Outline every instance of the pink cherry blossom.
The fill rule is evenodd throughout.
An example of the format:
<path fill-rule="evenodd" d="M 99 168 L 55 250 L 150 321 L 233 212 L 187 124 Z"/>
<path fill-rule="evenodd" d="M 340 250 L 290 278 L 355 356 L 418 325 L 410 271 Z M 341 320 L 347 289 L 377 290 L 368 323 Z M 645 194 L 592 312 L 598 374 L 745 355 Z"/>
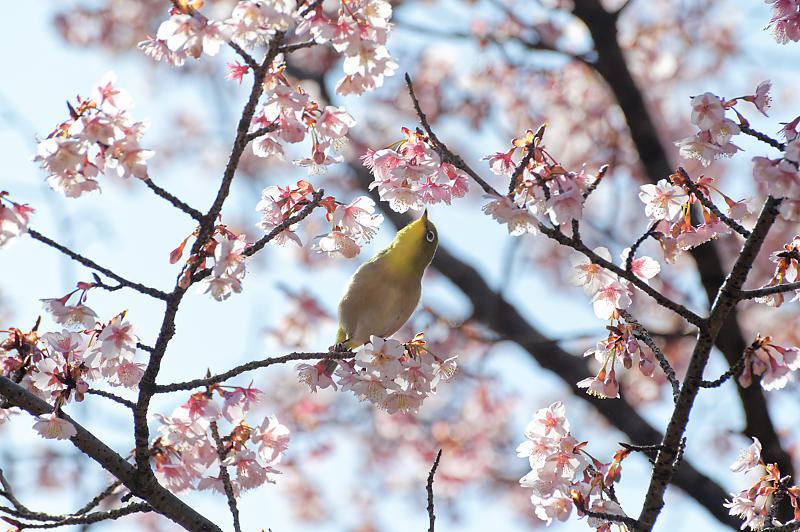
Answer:
<path fill-rule="evenodd" d="M 730 466 L 730 470 L 734 472 L 749 471 L 757 467 L 758 467 L 761 457 L 761 453 L 762 447 L 760 441 L 754 437 L 752 445 L 746 449 L 741 449 L 735 462 Z"/>
<path fill-rule="evenodd" d="M 493 200 L 482 207 L 482 210 L 500 223 L 508 225 L 508 231 L 511 236 L 519 236 L 526 233 L 537 234 L 539 233 L 537 221 L 526 209 L 518 207 L 509 197 L 505 196 L 500 197 L 492 196 L 484 196 Z"/>
<path fill-rule="evenodd" d="M 593 308 L 597 317 L 601 319 L 611 319 L 616 313 L 617 309 L 623 309 L 628 308 L 632 302 L 628 282 L 621 279 L 618 279 L 600 287 L 592 298 Z"/>
<path fill-rule="evenodd" d="M 82 304 L 74 305 L 66 305 L 62 299 L 42 299 L 43 305 L 46 312 L 52 314 L 57 323 L 69 327 L 80 325 L 87 329 L 93 328 L 97 322 L 97 315 L 92 309 L 87 306 Z"/>
<path fill-rule="evenodd" d="M 352 258 L 358 255 L 361 250 L 361 246 L 355 241 L 353 237 L 341 231 L 334 231 L 327 234 L 320 236 L 312 246 L 311 250 L 321 253 L 326 253 L 330 255 L 334 255 L 338 254 L 346 258 Z"/>
<path fill-rule="evenodd" d="M 584 292 L 588 295 L 593 295 L 602 287 L 607 285 L 617 278 L 615 275 L 599 265 L 592 263 L 590 259 L 580 252 L 575 251 L 570 256 L 570 261 L 572 266 L 566 275 L 567 282 L 574 286 L 583 286 Z M 594 249 L 594 253 L 610 262 L 611 256 L 607 248 L 601 246 Z"/>
<path fill-rule="evenodd" d="M 709 130 L 724 118 L 724 110 L 720 98 L 711 93 L 708 92 L 694 97 L 691 102 L 692 108 L 691 120 L 693 124 L 697 125 L 700 130 Z"/>
<path fill-rule="evenodd" d="M 126 321 L 124 322 L 120 320 L 112 322 L 102 330 L 97 339 L 100 343 L 100 349 L 104 356 L 109 357 L 125 356 L 133 357 L 137 348 L 138 337 L 134 333 L 137 327 Z"/>
<path fill-rule="evenodd" d="M 662 179 L 656 184 L 649 184 L 641 185 L 639 196 L 640 200 L 645 203 L 645 215 L 652 220 L 657 220 L 664 219 L 668 221 L 677 221 L 683 214 L 683 209 L 689 198 L 688 194 L 684 191 L 682 187 L 672 185 L 666 179 Z"/>
<path fill-rule="evenodd" d="M 41 415 L 36 417 L 37 421 L 33 424 L 33 429 L 40 434 L 43 438 L 50 439 L 68 439 L 77 435 L 77 431 L 73 425 L 68 421 L 58 417 L 54 411 L 52 414 Z"/>
<path fill-rule="evenodd" d="M 290 436 L 290 432 L 288 428 L 278 422 L 276 416 L 272 415 L 264 419 L 263 423 L 252 431 L 251 441 L 259 445 L 258 450 L 258 455 L 261 460 L 269 464 L 274 464 L 279 462 L 282 453 L 288 449 Z"/>
<path fill-rule="evenodd" d="M 654 259 L 648 256 L 635 257 L 631 262 L 631 271 L 638 277 L 646 282 L 653 278 L 660 272 L 661 268 L 660 264 Z M 619 265 L 624 269 L 627 265 L 627 258 L 630 252 L 630 248 L 625 248 L 620 255 L 622 261 Z"/>

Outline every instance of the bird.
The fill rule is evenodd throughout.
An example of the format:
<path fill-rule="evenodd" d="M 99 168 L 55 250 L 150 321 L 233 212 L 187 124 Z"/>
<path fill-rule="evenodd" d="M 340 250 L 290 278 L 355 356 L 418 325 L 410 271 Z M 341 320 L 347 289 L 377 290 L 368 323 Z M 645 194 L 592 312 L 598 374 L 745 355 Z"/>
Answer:
<path fill-rule="evenodd" d="M 368 342 L 372 335 L 383 338 L 391 336 L 406 322 L 419 302 L 421 294 L 421 280 L 426 267 L 431 263 L 438 245 L 438 235 L 435 225 L 429 220 L 425 209 L 421 217 L 401 229 L 389 245 L 359 267 L 349 281 L 338 307 L 339 326 L 334 349 L 350 351 Z"/>

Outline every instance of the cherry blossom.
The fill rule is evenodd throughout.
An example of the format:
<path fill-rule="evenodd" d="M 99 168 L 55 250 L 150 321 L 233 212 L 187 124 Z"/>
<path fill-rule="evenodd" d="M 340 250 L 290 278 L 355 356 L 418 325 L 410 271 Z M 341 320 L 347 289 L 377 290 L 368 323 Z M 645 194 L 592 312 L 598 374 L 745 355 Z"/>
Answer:
<path fill-rule="evenodd" d="M 44 310 L 49 313 L 52 314 L 57 323 L 69 327 L 81 325 L 86 329 L 90 329 L 94 327 L 98 316 L 92 309 L 85 305 L 80 303 L 77 305 L 65 305 L 68 296 L 58 299 L 42 299 Z"/>
<path fill-rule="evenodd" d="M 73 425 L 68 421 L 59 417 L 54 412 L 50 414 L 42 415 L 36 417 L 37 421 L 33 424 L 33 429 L 40 434 L 43 438 L 50 439 L 68 439 L 77 435 L 77 431 Z"/>
<path fill-rule="evenodd" d="M 505 196 L 500 197 L 490 196 L 484 196 L 493 200 L 482 207 L 482 210 L 500 223 L 508 225 L 508 231 L 511 236 L 519 236 L 527 233 L 538 234 L 539 231 L 536 218 L 526 209 L 518 207 L 509 197 Z"/>
<path fill-rule="evenodd" d="M 654 259 L 648 256 L 635 257 L 631 262 L 631 271 L 639 278 L 647 282 L 658 274 L 661 270 L 660 264 Z M 620 257 L 623 261 L 619 265 L 624 268 L 627 267 L 627 259 L 630 252 L 630 248 L 626 248 L 621 252 Z"/>
<path fill-rule="evenodd" d="M 410 210 L 421 211 L 425 204 L 432 204 L 440 202 L 450 203 L 453 197 L 461 197 L 466 193 L 467 179 L 465 173 L 448 163 L 443 163 L 437 153 L 432 147 L 431 141 L 419 133 L 403 128 L 405 139 L 397 142 L 391 147 L 376 151 L 368 151 L 362 158 L 365 166 L 371 170 L 375 180 L 370 184 L 370 189 L 377 188 L 380 198 L 389 202 L 390 209 L 402 213 Z"/>
<path fill-rule="evenodd" d="M 800 368 L 800 348 L 794 347 L 784 347 L 773 344 L 770 336 L 763 337 L 758 335 L 755 341 L 744 350 L 744 369 L 737 379 L 743 387 L 749 386 L 752 382 L 753 375 L 760 376 L 760 384 L 766 390 L 773 390 L 783 388 L 790 380 L 794 380 L 794 371 Z"/>
<path fill-rule="evenodd" d="M 753 443 L 749 448 L 740 450 L 736 460 L 730 467 L 730 470 L 734 472 L 749 471 L 757 467 L 760 461 L 762 447 L 760 441 L 754 437 L 753 439 Z"/>
<path fill-rule="evenodd" d="M 252 431 L 251 441 L 259 445 L 258 452 L 258 456 L 265 462 L 271 464 L 277 463 L 280 459 L 281 454 L 287 450 L 289 443 L 289 429 L 285 426 L 279 423 L 276 416 L 272 415 L 264 419 L 263 424 Z"/>
<path fill-rule="evenodd" d="M 593 295 L 602 287 L 612 282 L 617 277 L 612 273 L 607 271 L 601 266 L 592 263 L 591 260 L 582 253 L 575 251 L 570 256 L 570 261 L 572 266 L 566 275 L 567 282 L 574 286 L 583 286 L 586 295 Z M 594 249 L 593 252 L 602 258 L 609 261 L 611 260 L 611 255 L 607 248 L 601 246 Z"/>
<path fill-rule="evenodd" d="M 134 122 L 127 111 L 132 105 L 132 99 L 127 92 L 116 87 L 114 74 L 110 73 L 105 76 L 100 86 L 93 90 L 93 99 L 78 100 L 70 118 L 62 124 L 37 146 L 37 154 L 31 159 L 38 162 L 49 175 L 46 179 L 50 187 L 69 197 L 77 197 L 100 188 L 96 176 L 113 171 L 121 178 L 135 177 L 141 179 L 148 179 L 147 161 L 155 154 L 152 150 L 143 149 L 140 145 L 141 138 L 148 125 L 146 121 Z"/>
<path fill-rule="evenodd" d="M 689 199 L 688 194 L 684 191 L 682 187 L 672 185 L 666 179 L 662 179 L 656 184 L 646 184 L 640 186 L 639 198 L 645 205 L 645 215 L 652 220 L 659 220 L 663 219 L 671 222 L 680 219 L 683 214 L 684 206 Z"/>
<path fill-rule="evenodd" d="M 14 242 L 17 237 L 26 233 L 28 229 L 29 215 L 34 211 L 31 207 L 13 202 L 7 199 L 4 193 L 0 191 L 0 247 L 7 246 Z M 9 202 L 10 206 L 5 205 L 4 202 Z"/>
<path fill-rule="evenodd" d="M 785 44 L 791 41 L 796 41 L 800 40 L 800 7 L 796 0 L 765 0 L 765 3 L 773 4 L 773 10 L 772 17 L 769 23 L 766 27 L 772 34 L 775 40 L 780 44 Z"/>

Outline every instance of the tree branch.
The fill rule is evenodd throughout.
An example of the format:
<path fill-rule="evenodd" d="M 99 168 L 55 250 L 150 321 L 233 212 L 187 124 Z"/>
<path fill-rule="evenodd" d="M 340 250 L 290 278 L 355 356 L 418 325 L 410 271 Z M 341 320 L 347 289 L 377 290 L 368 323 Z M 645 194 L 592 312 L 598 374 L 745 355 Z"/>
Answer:
<path fill-rule="evenodd" d="M 442 454 L 442 449 L 440 449 L 437 454 L 429 473 L 426 484 L 427 498 L 428 503 L 427 506 L 427 510 L 429 518 L 429 527 L 428 532 L 434 532 L 434 525 L 435 519 L 434 510 L 433 487 L 434 476 Z"/>
<path fill-rule="evenodd" d="M 77 434 L 70 439 L 73 445 L 95 461 L 104 469 L 118 479 L 136 496 L 144 500 L 157 512 L 167 517 L 188 530 L 207 531 L 220 531 L 218 527 L 160 485 L 153 478 L 152 482 L 140 483 L 135 468 L 118 454 L 66 414 L 62 414 L 62 418 L 68 421 L 75 427 Z M 9 403 L 22 409 L 34 416 L 42 415 L 52 411 L 52 406 L 5 377 L 0 376 L 0 393 Z"/>
<path fill-rule="evenodd" d="M 29 228 L 28 234 L 33 238 L 43 243 L 60 251 L 74 260 L 87 267 L 95 270 L 110 278 L 114 279 L 122 285 L 133 289 L 143 294 L 149 295 L 157 299 L 166 300 L 169 295 L 159 290 L 146 286 L 142 284 L 130 281 L 99 265 L 93 261 L 46 237 L 37 231 Z"/>
<path fill-rule="evenodd" d="M 293 353 L 279 357 L 269 358 L 262 360 L 249 362 L 217 375 L 205 378 L 201 378 L 186 382 L 163 385 L 156 385 L 155 389 L 155 393 L 163 393 L 188 390 L 208 386 L 225 381 L 233 377 L 248 371 L 272 365 L 285 363 L 290 361 L 303 360 L 315 360 L 330 359 L 341 360 L 354 357 L 354 353 L 347 351 L 345 352 Z"/>

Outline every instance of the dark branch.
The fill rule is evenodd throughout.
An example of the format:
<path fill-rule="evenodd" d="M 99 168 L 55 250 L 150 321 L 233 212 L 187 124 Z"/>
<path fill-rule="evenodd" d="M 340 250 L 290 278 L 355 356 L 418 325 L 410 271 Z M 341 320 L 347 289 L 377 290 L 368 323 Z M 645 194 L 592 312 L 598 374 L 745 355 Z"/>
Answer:
<path fill-rule="evenodd" d="M 800 281 L 796 282 L 788 283 L 770 287 L 766 287 L 758 289 L 748 290 L 740 290 L 734 293 L 740 299 L 752 299 L 769 295 L 788 292 L 798 290 L 800 290 Z"/>
<path fill-rule="evenodd" d="M 99 390 L 93 389 L 89 389 L 84 393 L 88 394 L 100 396 L 109 399 L 125 406 L 131 409 L 135 408 L 135 403 L 110 392 Z"/>
<path fill-rule="evenodd" d="M 175 207 L 198 221 L 202 221 L 203 216 L 201 212 L 193 208 L 175 196 L 155 184 L 149 177 L 143 180 L 145 184 L 159 196 L 165 199 Z"/>
<path fill-rule="evenodd" d="M 723 214 L 699 188 L 691 179 L 686 171 L 681 166 L 677 170 L 684 180 L 686 185 L 702 205 L 708 209 L 720 220 L 733 230 L 745 238 L 750 235 L 750 231 L 741 226 L 738 222 Z"/>
<path fill-rule="evenodd" d="M 440 141 L 432 130 L 425 115 L 422 111 L 419 103 L 414 92 L 413 85 L 410 77 L 407 73 L 405 77 L 410 96 L 419 119 L 423 127 L 434 146 L 439 151 L 442 161 L 453 165 L 462 170 L 475 180 L 487 194 L 493 194 L 499 197 L 501 196 L 497 191 L 468 166 L 462 158 L 452 152 Z"/>
<path fill-rule="evenodd" d="M 333 359 L 339 360 L 351 358 L 355 355 L 349 351 L 343 352 L 294 353 L 286 355 L 257 361 L 252 361 L 234 368 L 223 373 L 209 377 L 192 380 L 186 382 L 155 386 L 155 393 L 163 393 L 189 390 L 219 383 L 245 372 L 271 365 L 285 363 L 290 361 L 305 360 L 310 360 Z"/>
<path fill-rule="evenodd" d="M 74 260 L 87 267 L 95 270 L 110 278 L 114 279 L 122 285 L 133 289 L 139 292 L 164 301 L 168 298 L 167 294 L 154 288 L 148 287 L 142 284 L 130 281 L 101 266 L 87 258 L 46 237 L 37 231 L 29 228 L 28 233 L 33 238 L 42 242 L 47 245 L 60 251 Z"/>
<path fill-rule="evenodd" d="M 220 437 L 216 421 L 212 421 L 210 424 L 211 433 L 216 445 L 216 449 L 219 462 L 220 472 L 221 479 L 233 520 L 234 532 L 241 532 L 241 528 L 239 520 L 239 513 L 230 477 L 227 466 L 223 465 L 227 454 L 222 440 Z"/>
<path fill-rule="evenodd" d="M 426 485 L 427 497 L 427 510 L 429 518 L 429 527 L 428 532 L 434 532 L 434 525 L 435 519 L 434 510 L 433 487 L 434 476 L 442 454 L 442 449 L 439 449 L 428 476 Z"/>
<path fill-rule="evenodd" d="M 742 132 L 755 138 L 765 143 L 782 151 L 785 151 L 786 145 L 775 140 L 770 137 L 751 128 L 747 125 L 739 124 L 739 127 Z"/>

